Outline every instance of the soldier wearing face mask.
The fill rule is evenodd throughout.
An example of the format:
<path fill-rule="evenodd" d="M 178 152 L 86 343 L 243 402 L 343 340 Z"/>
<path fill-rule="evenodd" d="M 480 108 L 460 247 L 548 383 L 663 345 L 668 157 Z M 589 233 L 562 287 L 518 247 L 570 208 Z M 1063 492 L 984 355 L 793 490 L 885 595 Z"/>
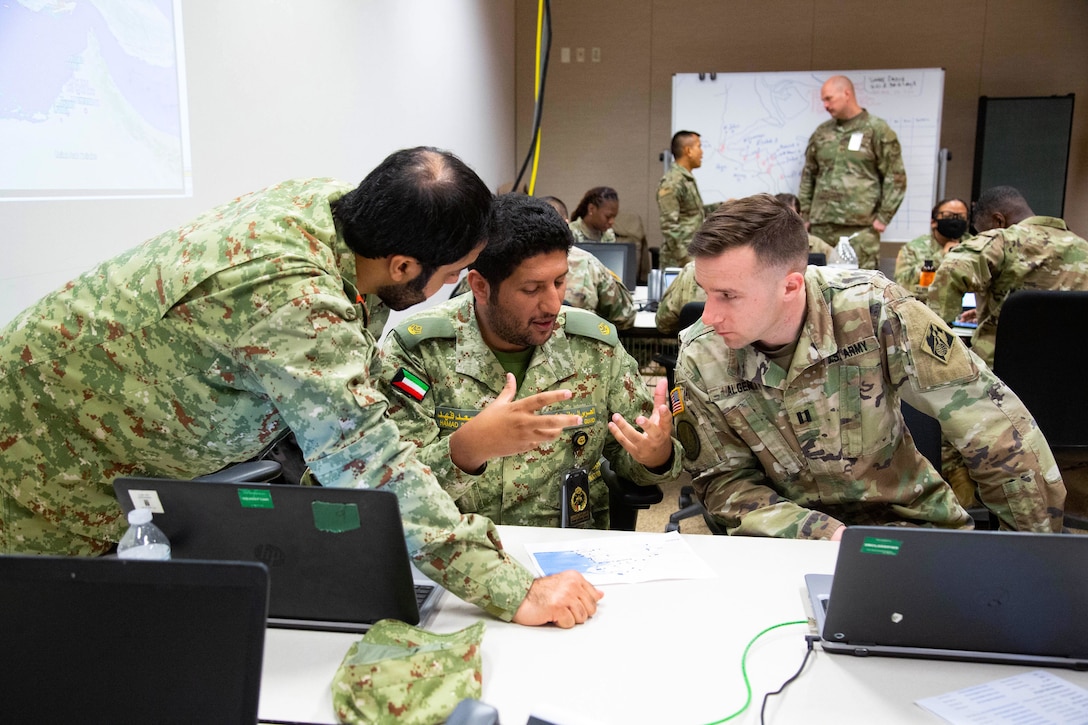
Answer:
<path fill-rule="evenodd" d="M 894 278 L 896 282 L 922 301 L 926 301 L 928 292 L 928 282 L 923 279 L 922 271 L 926 261 L 930 261 L 934 270 L 939 266 L 946 253 L 953 247 L 960 243 L 966 233 L 968 224 L 968 206 L 962 199 L 950 198 L 938 202 L 931 212 L 931 232 L 904 244 L 897 257 Z"/>
<path fill-rule="evenodd" d="M 972 337 L 972 350 L 988 364 L 992 366 L 1000 309 L 1009 295 L 1019 289 L 1088 290 L 1088 241 L 1070 231 L 1063 219 L 1035 214 L 1020 191 L 1010 186 L 997 186 L 984 191 L 975 204 L 972 223 L 978 233 L 974 238 L 966 239 L 947 254 L 934 279 L 928 299 L 929 306 L 948 322 L 960 314 L 962 296 L 966 292 L 975 292 L 977 305 L 974 315 L 977 325 Z"/>

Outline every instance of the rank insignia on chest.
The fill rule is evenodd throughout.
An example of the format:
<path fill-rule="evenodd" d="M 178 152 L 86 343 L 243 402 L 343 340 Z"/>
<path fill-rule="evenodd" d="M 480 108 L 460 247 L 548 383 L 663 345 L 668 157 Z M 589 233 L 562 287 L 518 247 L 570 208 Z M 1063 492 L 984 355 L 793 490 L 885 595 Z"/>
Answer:
<path fill-rule="evenodd" d="M 685 408 L 682 387 L 678 385 L 671 390 L 669 394 L 669 399 L 670 409 L 674 417 L 684 412 Z"/>
<path fill-rule="evenodd" d="M 575 432 L 572 438 L 572 445 L 573 449 L 576 454 L 580 453 L 589 440 L 588 432 L 580 430 Z"/>
<path fill-rule="evenodd" d="M 422 401 L 429 389 L 429 385 L 406 369 L 401 367 L 392 379 L 391 384 L 412 398 L 417 401 Z"/>
<path fill-rule="evenodd" d="M 926 332 L 922 345 L 922 349 L 931 356 L 943 363 L 948 363 L 954 341 L 952 333 L 931 322 Z"/>

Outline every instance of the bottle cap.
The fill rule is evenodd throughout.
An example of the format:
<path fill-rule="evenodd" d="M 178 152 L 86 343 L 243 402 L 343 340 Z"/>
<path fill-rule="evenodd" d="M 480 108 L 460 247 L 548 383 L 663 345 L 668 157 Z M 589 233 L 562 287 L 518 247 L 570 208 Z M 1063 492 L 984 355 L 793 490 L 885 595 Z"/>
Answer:
<path fill-rule="evenodd" d="M 150 508 L 144 507 L 139 507 L 134 509 L 127 514 L 127 519 L 130 525 L 144 524 L 149 523 L 152 519 L 152 513 Z"/>

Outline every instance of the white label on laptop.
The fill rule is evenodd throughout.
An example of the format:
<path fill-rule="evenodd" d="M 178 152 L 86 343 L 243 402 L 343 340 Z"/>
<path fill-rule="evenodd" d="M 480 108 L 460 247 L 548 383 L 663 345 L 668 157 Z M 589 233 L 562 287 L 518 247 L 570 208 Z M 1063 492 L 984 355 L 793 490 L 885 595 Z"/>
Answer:
<path fill-rule="evenodd" d="M 135 508 L 148 508 L 154 513 L 162 514 L 164 511 L 156 490 L 134 490 L 129 490 L 130 498 Z"/>

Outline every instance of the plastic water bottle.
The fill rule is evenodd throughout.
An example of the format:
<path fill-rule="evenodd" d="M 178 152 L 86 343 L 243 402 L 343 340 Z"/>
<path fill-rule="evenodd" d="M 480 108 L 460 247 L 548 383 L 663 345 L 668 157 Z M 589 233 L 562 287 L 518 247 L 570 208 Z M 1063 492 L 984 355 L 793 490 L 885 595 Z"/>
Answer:
<path fill-rule="evenodd" d="M 127 518 L 129 527 L 119 542 L 117 549 L 117 556 L 122 559 L 157 560 L 169 560 L 171 556 L 171 546 L 165 534 L 156 526 L 152 522 L 152 511 L 148 508 L 136 508 L 128 513 Z"/>
<path fill-rule="evenodd" d="M 838 259 L 838 263 L 834 266 L 856 269 L 858 268 L 858 258 L 856 252 L 850 242 L 850 237 L 845 236 L 841 236 L 835 249 Z"/>

